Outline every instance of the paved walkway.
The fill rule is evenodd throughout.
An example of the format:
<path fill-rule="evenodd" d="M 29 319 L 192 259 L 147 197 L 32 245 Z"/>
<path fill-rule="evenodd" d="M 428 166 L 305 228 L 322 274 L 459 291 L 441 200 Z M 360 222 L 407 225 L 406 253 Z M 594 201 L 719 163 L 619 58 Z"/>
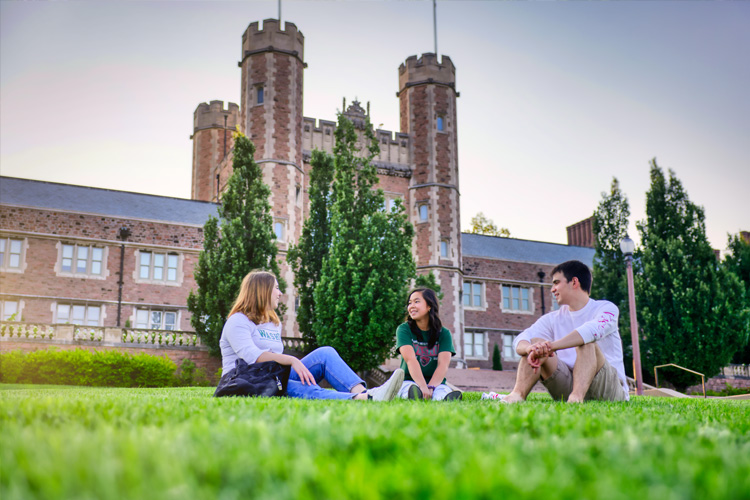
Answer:
<path fill-rule="evenodd" d="M 516 370 L 508 370 L 498 371 L 483 369 L 461 369 L 449 368 L 446 376 L 448 383 L 457 387 L 463 391 L 486 392 L 492 391 L 502 393 L 507 393 L 511 391 L 515 382 Z M 533 388 L 532 392 L 546 392 L 540 382 Z"/>

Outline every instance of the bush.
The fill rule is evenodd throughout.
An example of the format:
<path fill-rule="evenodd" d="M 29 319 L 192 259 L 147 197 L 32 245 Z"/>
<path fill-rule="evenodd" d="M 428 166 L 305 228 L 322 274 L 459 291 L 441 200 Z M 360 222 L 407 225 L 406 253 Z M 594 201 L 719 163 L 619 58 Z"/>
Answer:
<path fill-rule="evenodd" d="M 175 363 L 165 356 L 158 357 L 145 354 L 132 355 L 116 351 L 59 350 L 52 348 L 30 352 L 14 351 L 0 354 L 0 383 L 19 383 L 119 387 L 164 387 L 173 385 L 176 368 Z"/>
<path fill-rule="evenodd" d="M 503 369 L 501 358 L 500 350 L 498 344 L 495 344 L 494 347 L 492 361 L 493 359 L 492 369 L 498 371 L 502 371 Z"/>
<path fill-rule="evenodd" d="M 216 385 L 209 378 L 203 368 L 197 368 L 195 364 L 192 360 L 185 358 L 181 362 L 180 366 L 175 375 L 175 386 L 192 386 L 207 387 Z"/>

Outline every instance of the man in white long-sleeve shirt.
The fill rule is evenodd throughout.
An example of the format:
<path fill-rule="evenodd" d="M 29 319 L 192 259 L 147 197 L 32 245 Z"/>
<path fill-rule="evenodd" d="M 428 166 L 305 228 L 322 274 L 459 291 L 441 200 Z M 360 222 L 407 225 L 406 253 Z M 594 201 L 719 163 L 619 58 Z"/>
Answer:
<path fill-rule="evenodd" d="M 615 305 L 605 300 L 594 300 L 590 298 L 592 278 L 589 268 L 580 261 L 568 261 L 557 266 L 552 272 L 552 292 L 561 308 L 541 317 L 529 328 L 516 337 L 513 348 L 521 355 L 514 390 L 502 399 L 510 403 L 523 401 L 541 376 L 542 383 L 554 399 L 572 402 L 591 400 L 626 401 L 629 397 L 623 362 L 622 344 L 618 330 L 619 311 Z"/>

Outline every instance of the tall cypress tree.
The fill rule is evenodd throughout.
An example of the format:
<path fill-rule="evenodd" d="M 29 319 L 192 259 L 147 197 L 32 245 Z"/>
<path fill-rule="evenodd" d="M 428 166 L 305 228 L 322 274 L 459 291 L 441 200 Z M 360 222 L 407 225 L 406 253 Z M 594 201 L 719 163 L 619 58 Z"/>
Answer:
<path fill-rule="evenodd" d="M 334 201 L 331 211 L 331 230 L 332 240 L 329 253 L 323 262 L 321 278 L 314 291 L 316 308 L 313 328 L 319 345 L 329 345 L 337 349 L 343 358 L 357 371 L 374 368 L 393 353 L 396 326 L 403 320 L 404 307 L 403 301 L 408 284 L 415 274 L 415 265 L 410 251 L 414 232 L 399 201 L 394 211 L 385 212 L 383 191 L 374 187 L 378 180 L 372 159 L 379 150 L 370 122 L 365 121 L 363 133 L 365 156 L 361 156 L 362 151 L 354 125 L 344 115 L 339 115 L 334 153 L 335 163 L 335 176 L 333 186 Z"/>
<path fill-rule="evenodd" d="M 745 241 L 738 233 L 729 237 L 728 248 L 731 252 L 726 258 L 723 265 L 731 272 L 737 276 L 744 286 L 745 290 L 745 306 L 750 309 L 750 242 Z M 732 360 L 733 363 L 750 364 L 750 317 L 749 315 L 745 328 L 737 332 L 740 342 L 744 336 L 745 345 L 736 352 Z"/>
<path fill-rule="evenodd" d="M 233 173 L 229 179 L 218 209 L 218 219 L 210 216 L 204 227 L 204 246 L 194 273 L 198 290 L 189 292 L 187 304 L 192 315 L 191 324 L 214 355 L 219 355 L 219 341 L 222 329 L 244 276 L 253 269 L 264 269 L 274 273 L 278 277 L 280 287 L 283 291 L 286 285 L 280 275 L 276 257 L 277 251 L 269 198 L 271 190 L 263 181 L 261 168 L 253 159 L 255 148 L 251 141 L 243 134 L 236 132 L 233 154 Z"/>
<path fill-rule="evenodd" d="M 637 276 L 636 285 L 640 326 L 644 342 L 641 347 L 644 369 L 650 371 L 654 365 L 673 363 L 703 373 L 709 377 L 718 373 L 722 367 L 727 365 L 735 352 L 742 344 L 736 333 L 746 325 L 747 310 L 744 305 L 744 291 L 737 277 L 720 265 L 705 235 L 704 209 L 691 202 L 681 183 L 670 170 L 668 182 L 654 159 L 651 163 L 651 186 L 647 194 L 647 219 L 638 224 L 642 245 L 642 272 Z M 666 370 L 664 375 L 680 389 L 697 382 L 695 375 L 676 370 Z"/>
<path fill-rule="evenodd" d="M 300 301 L 297 313 L 297 321 L 308 351 L 317 347 L 317 338 L 314 331 L 315 307 L 314 291 L 321 277 L 323 262 L 328 253 L 331 242 L 331 213 L 334 197 L 331 188 L 335 170 L 333 156 L 315 149 L 312 154 L 309 190 L 310 213 L 303 226 L 299 242 L 288 251 L 287 260 L 295 274 L 294 282 Z"/>
<path fill-rule="evenodd" d="M 619 307 L 619 330 L 623 342 L 625 370 L 632 375 L 632 343 L 631 339 L 626 269 L 625 259 L 620 249 L 620 243 L 627 233 L 630 213 L 628 200 L 621 190 L 617 179 L 613 178 L 609 193 L 603 192 L 601 200 L 594 214 L 593 223 L 593 229 L 595 240 L 595 252 L 593 268 L 593 274 L 592 297 L 599 299 L 606 299 Z"/>

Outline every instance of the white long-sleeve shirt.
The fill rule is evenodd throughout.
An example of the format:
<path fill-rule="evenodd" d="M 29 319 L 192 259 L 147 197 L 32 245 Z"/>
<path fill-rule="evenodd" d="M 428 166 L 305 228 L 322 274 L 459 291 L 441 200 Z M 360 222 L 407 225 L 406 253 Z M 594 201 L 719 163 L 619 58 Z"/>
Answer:
<path fill-rule="evenodd" d="M 588 303 L 581 309 L 577 311 L 571 311 L 567 305 L 563 305 L 557 310 L 540 317 L 534 324 L 516 337 L 512 348 L 517 349 L 518 343 L 523 340 L 530 341 L 534 338 L 539 338 L 553 342 L 562 338 L 576 329 L 586 343 L 596 342 L 609 363 L 616 369 L 626 395 L 629 393 L 624 369 L 622 343 L 618 329 L 619 309 L 609 301 L 589 299 Z M 576 348 L 567 348 L 555 352 L 559 362 L 563 362 L 572 370 L 576 360 Z"/>
<path fill-rule="evenodd" d="M 244 314 L 236 313 L 229 317 L 223 328 L 219 344 L 222 356 L 222 376 L 236 367 L 235 363 L 238 358 L 242 358 L 247 364 L 253 364 L 263 352 L 283 353 L 283 346 L 281 335 L 281 324 L 277 325 L 271 322 L 257 325 Z"/>

